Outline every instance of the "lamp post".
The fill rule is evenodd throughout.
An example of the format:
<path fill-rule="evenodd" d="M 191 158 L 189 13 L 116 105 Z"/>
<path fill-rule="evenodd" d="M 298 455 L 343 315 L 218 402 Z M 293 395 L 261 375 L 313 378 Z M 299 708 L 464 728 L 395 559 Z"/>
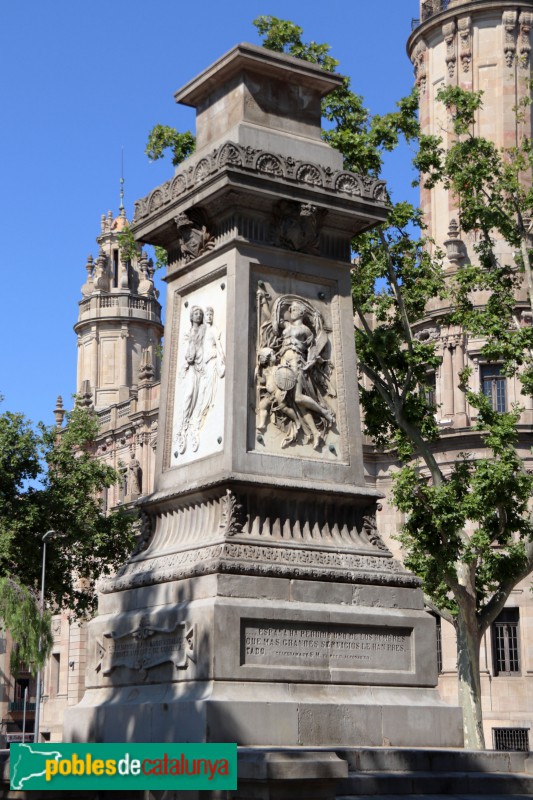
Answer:
<path fill-rule="evenodd" d="M 42 620 L 44 613 L 44 599 L 45 577 L 46 553 L 46 541 L 56 535 L 56 531 L 50 529 L 42 537 L 43 546 L 41 583 L 40 596 L 40 615 Z M 41 683 L 42 671 L 40 666 L 37 675 L 35 712 L 34 735 L 34 743 L 38 743 L 39 739 L 40 715 L 41 689 Z M 39 648 L 40 650 L 40 641 Z"/>

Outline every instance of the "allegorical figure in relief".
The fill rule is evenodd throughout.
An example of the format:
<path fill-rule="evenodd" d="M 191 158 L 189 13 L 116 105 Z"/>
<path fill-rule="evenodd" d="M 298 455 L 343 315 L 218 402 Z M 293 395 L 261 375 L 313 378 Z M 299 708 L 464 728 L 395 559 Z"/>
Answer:
<path fill-rule="evenodd" d="M 257 430 L 264 433 L 271 420 L 285 435 L 281 443 L 283 448 L 296 441 L 301 436 L 304 443 L 312 443 L 314 449 L 319 450 L 324 443 L 327 432 L 335 423 L 335 416 L 326 399 L 336 396 L 331 376 L 333 368 L 329 356 L 330 342 L 320 313 L 309 301 L 294 295 L 281 295 L 270 306 L 270 297 L 260 281 L 257 297 L 259 328 L 259 343 L 256 372 L 257 402 Z"/>
<path fill-rule="evenodd" d="M 221 333 L 213 323 L 214 317 L 213 307 L 207 306 L 204 314 L 205 330 L 203 346 L 203 372 L 201 381 L 197 412 L 197 425 L 201 427 L 209 411 L 213 407 L 219 380 L 225 376 L 225 356 L 221 340 Z"/>
<path fill-rule="evenodd" d="M 176 420 L 175 439 L 180 454 L 184 453 L 189 442 L 194 452 L 198 449 L 200 441 L 200 433 L 210 410 L 214 405 L 219 379 L 223 378 L 225 373 L 225 356 L 221 341 L 221 333 L 213 323 L 214 313 L 212 306 L 204 310 L 199 306 L 194 305 L 190 313 L 191 327 L 185 336 L 183 344 L 184 359 L 178 371 L 178 387 L 180 402 Z"/>

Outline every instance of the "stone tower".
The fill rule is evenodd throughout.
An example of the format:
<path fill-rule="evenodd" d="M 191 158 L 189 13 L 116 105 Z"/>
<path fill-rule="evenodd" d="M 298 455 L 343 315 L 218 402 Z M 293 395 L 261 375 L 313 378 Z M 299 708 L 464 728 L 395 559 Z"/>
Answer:
<path fill-rule="evenodd" d="M 444 148 L 449 144 L 451 135 L 444 106 L 436 99 L 439 88 L 451 85 L 474 91 L 483 91 L 483 105 L 478 113 L 474 133 L 493 141 L 498 147 L 512 147 L 520 140 L 531 137 L 532 121 L 530 108 L 518 121 L 515 109 L 519 101 L 530 94 L 531 64 L 531 29 L 533 22 L 533 0 L 498 0 L 421 0 L 419 23 L 408 40 L 407 49 L 414 66 L 416 83 L 420 93 L 420 119 L 423 133 L 442 137 Z M 443 327 L 438 322 L 444 308 L 436 300 L 428 310 L 432 327 L 418 335 L 440 337 L 442 342 L 442 366 L 436 373 L 435 394 L 442 425 L 446 428 L 469 428 L 475 412 L 468 407 L 464 393 L 459 390 L 459 374 L 466 365 L 473 367 L 472 388 L 477 391 L 492 380 L 495 393 L 504 394 L 504 386 L 497 374 L 490 376 L 488 367 L 480 362 L 479 351 L 483 342 L 468 340 L 460 329 Z M 477 258 L 474 252 L 475 232 L 464 234 L 460 228 L 460 216 L 456 200 L 441 184 L 431 189 L 421 188 L 421 205 L 429 235 L 446 255 L 445 270 L 450 277 L 464 264 Z M 508 409 L 513 401 L 525 406 L 522 422 L 533 423 L 533 399 L 520 396 L 520 386 L 516 380 L 510 378 L 505 384 L 505 404 Z M 524 324 L 529 324 L 531 316 L 525 290 L 517 294 L 517 314 Z M 495 251 L 497 256 L 508 263 L 513 263 L 514 255 L 508 244 L 497 238 Z"/>
<path fill-rule="evenodd" d="M 176 99 L 197 109 L 197 151 L 170 179 L 137 203 L 133 229 L 136 239 L 163 246 L 169 253 L 166 335 L 154 493 L 143 502 L 143 537 L 131 559 L 103 588 L 98 615 L 90 624 L 85 699 L 65 717 L 65 738 L 83 741 L 235 741 L 244 745 L 462 744 L 460 713 L 437 698 L 433 619 L 424 612 L 419 582 L 396 561 L 376 531 L 376 492 L 364 484 L 350 285 L 350 243 L 353 235 L 386 219 L 385 183 L 344 171 L 341 156 L 321 140 L 321 97 L 340 85 L 342 78 L 301 60 L 242 43 L 177 92 Z"/>
<path fill-rule="evenodd" d="M 154 381 L 159 380 L 160 364 L 158 348 L 162 334 L 161 311 L 153 281 L 153 266 L 141 249 L 132 257 L 121 250 L 119 237 L 129 225 L 125 212 L 122 207 L 119 214 L 115 219 L 111 212 L 101 218 L 101 231 L 97 239 L 99 250 L 96 260 L 90 255 L 87 262 L 87 279 L 82 288 L 83 298 L 80 302 L 78 321 L 75 326 L 78 339 L 77 393 L 88 398 L 89 392 L 96 411 L 129 400 L 134 389 L 149 374 Z"/>
<path fill-rule="evenodd" d="M 420 120 L 423 133 L 444 137 L 444 147 L 449 143 L 449 132 L 443 105 L 435 98 L 441 87 L 452 85 L 472 91 L 483 91 L 483 106 L 478 113 L 475 134 L 492 140 L 498 147 L 512 147 L 520 139 L 532 136 L 531 111 L 518 123 L 514 109 L 520 99 L 530 94 L 531 65 L 530 60 L 533 7 L 531 0 L 420 0 L 420 22 L 412 33 L 407 44 L 408 54 L 414 66 L 416 83 L 420 94 Z M 458 211 L 455 201 L 444 188 L 438 186 L 433 189 L 421 189 L 421 204 L 430 237 L 447 253 L 450 265 L 459 263 L 472 254 L 470 241 L 458 230 Z"/>

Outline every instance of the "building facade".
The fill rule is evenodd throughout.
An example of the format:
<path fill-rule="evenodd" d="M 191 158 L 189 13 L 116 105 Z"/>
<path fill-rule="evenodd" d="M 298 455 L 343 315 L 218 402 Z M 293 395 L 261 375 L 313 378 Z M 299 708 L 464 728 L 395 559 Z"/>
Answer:
<path fill-rule="evenodd" d="M 121 237 L 129 224 L 122 206 L 118 215 L 102 215 L 100 232 L 96 239 L 99 249 L 96 259 L 91 255 L 87 258 L 86 273 L 75 331 L 78 343 L 77 395 L 79 404 L 96 410 L 100 429 L 93 446 L 94 455 L 116 469 L 121 475 L 120 483 L 109 489 L 102 500 L 109 510 L 118 505 L 133 506 L 136 500 L 152 490 L 154 473 L 160 384 L 160 354 L 163 329 L 158 293 L 154 286 L 154 267 L 140 248 L 135 254 L 125 247 Z M 54 616 L 52 628 L 54 642 L 50 658 L 43 672 L 42 701 L 40 724 L 41 740 L 61 740 L 64 708 L 79 703 L 85 690 L 86 650 L 86 628 L 67 613 Z M 2 731 L 8 742 L 22 741 L 23 731 L 33 738 L 35 711 L 35 679 L 24 664 L 16 677 L 11 676 L 8 668 L 11 643 L 7 637 L 4 642 L 2 657 L 6 678 L 0 700 Z M 54 413 L 58 426 L 62 426 L 64 414 L 62 401 L 59 397 Z"/>
<path fill-rule="evenodd" d="M 443 104 L 437 100 L 439 88 L 452 85 L 483 93 L 483 104 L 477 115 L 474 134 L 491 140 L 500 148 L 509 148 L 532 136 L 531 109 L 517 117 L 516 106 L 531 93 L 531 29 L 533 21 L 533 2 L 501 0 L 436 0 L 420 2 L 420 17 L 415 23 L 406 47 L 413 64 L 420 97 L 421 133 L 442 136 L 445 148 L 452 140 Z M 481 457 L 488 455 L 473 427 L 476 421 L 476 410 L 470 407 L 460 386 L 459 375 L 466 366 L 471 369 L 470 388 L 483 391 L 496 410 L 509 410 L 514 402 L 524 408 L 518 425 L 520 454 L 527 469 L 533 469 L 531 450 L 533 415 L 533 398 L 522 395 L 519 380 L 504 377 L 498 364 L 487 362 L 480 353 L 484 342 L 442 322 L 447 309 L 446 301 L 433 301 L 414 335 L 437 342 L 442 361 L 434 376 L 434 397 L 437 420 L 443 434 L 434 451 L 444 473 L 450 470 L 461 452 L 471 452 Z M 530 731 L 533 720 L 533 602 L 530 577 L 513 589 L 505 608 L 485 636 L 481 649 L 482 699 L 486 746 L 499 748 L 532 746 Z M 421 190 L 421 204 L 429 236 L 446 255 L 444 263 L 445 275 L 451 279 L 462 266 L 475 261 L 475 234 L 464 234 L 460 228 L 460 215 L 456 198 L 441 186 Z M 444 621 L 437 626 L 440 668 L 440 690 L 444 699 L 457 703 L 456 639 L 452 627 Z M 369 456 L 369 468 L 376 486 L 389 495 L 391 465 L 383 454 Z M 388 539 L 395 534 L 403 519 L 385 500 L 380 526 Z M 520 325 L 531 326 L 531 312 L 525 287 L 517 294 L 515 315 Z M 513 264 L 515 254 L 506 242 L 497 238 L 494 251 L 502 263 Z M 474 304 L 483 306 L 488 296 L 478 291 Z"/>

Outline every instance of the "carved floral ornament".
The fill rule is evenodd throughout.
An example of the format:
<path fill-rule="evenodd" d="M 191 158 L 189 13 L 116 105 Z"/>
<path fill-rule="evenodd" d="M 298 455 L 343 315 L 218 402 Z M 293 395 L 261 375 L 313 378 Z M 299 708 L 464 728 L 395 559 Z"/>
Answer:
<path fill-rule="evenodd" d="M 173 178 L 154 190 L 147 196 L 135 202 L 134 223 L 155 213 L 210 177 L 214 176 L 220 171 L 230 169 L 262 175 L 269 179 L 282 180 L 301 185 L 313 186 L 333 192 L 362 198 L 384 204 L 387 200 L 386 185 L 384 181 L 341 170 L 337 171 L 308 161 L 298 160 L 262 150 L 242 146 L 232 142 L 228 142 L 212 151 L 210 155 L 202 157 L 198 162 L 183 167 Z"/>

